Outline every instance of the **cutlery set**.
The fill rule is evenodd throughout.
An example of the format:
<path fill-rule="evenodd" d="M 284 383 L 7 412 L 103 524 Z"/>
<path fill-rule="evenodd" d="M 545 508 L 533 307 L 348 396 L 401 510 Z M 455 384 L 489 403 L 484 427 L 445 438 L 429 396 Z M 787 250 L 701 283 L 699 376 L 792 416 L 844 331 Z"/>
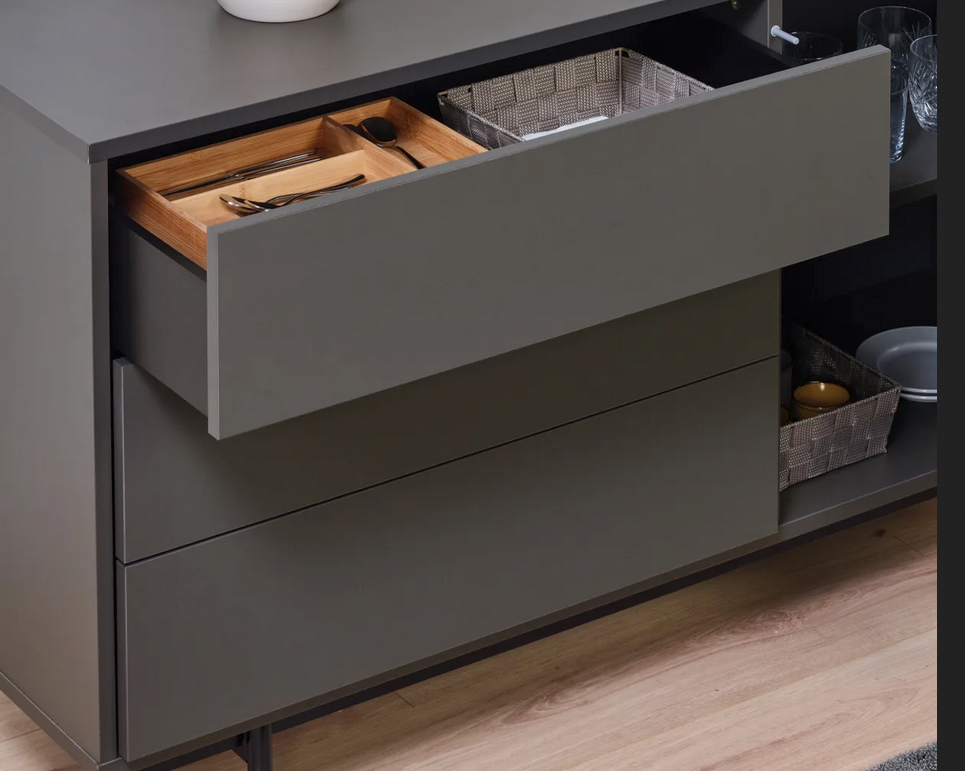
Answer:
<path fill-rule="evenodd" d="M 310 151 L 293 156 L 248 167 L 220 177 L 169 190 L 160 191 L 162 196 L 167 197 L 200 191 L 210 187 L 236 182 L 245 181 L 281 171 L 302 166 L 324 159 L 314 151 Z"/>
<path fill-rule="evenodd" d="M 384 98 L 158 158 L 118 170 L 118 199 L 123 201 L 125 214 L 153 234 L 204 269 L 207 265 L 211 229 L 231 222 L 256 224 L 262 220 L 250 216 L 286 207 L 288 215 L 323 203 L 342 204 L 341 199 L 368 193 L 379 195 L 373 184 L 412 174 L 419 168 L 430 168 L 486 152 L 482 146 L 395 97 Z M 346 210 L 353 208 L 354 202 L 344 201 Z M 354 192 L 340 192 L 359 186 Z M 302 203 L 315 198 L 316 204 Z"/>
<path fill-rule="evenodd" d="M 316 149 L 284 158 L 246 167 L 219 177 L 167 190 L 161 191 L 161 195 L 168 198 L 201 191 L 213 187 L 254 179 L 278 172 L 296 168 L 324 160 L 325 156 L 319 154 Z M 218 197 L 224 205 L 240 216 L 247 216 L 276 209 L 353 187 L 367 181 L 364 173 L 343 182 L 315 190 L 288 193 L 276 196 L 265 201 L 259 201 L 232 195 L 223 194 Z M 357 124 L 347 124 L 345 127 L 380 148 L 396 151 L 405 157 L 417 169 L 424 169 L 425 165 L 398 144 L 399 138 L 395 125 L 387 118 L 375 116 L 363 119 Z"/>
<path fill-rule="evenodd" d="M 312 199 L 330 193 L 353 187 L 364 182 L 366 178 L 364 174 L 360 174 L 341 183 L 312 191 L 279 195 L 265 201 L 261 202 L 235 196 L 221 194 L 220 199 L 226 206 L 242 216 L 273 210 L 298 202 Z"/>

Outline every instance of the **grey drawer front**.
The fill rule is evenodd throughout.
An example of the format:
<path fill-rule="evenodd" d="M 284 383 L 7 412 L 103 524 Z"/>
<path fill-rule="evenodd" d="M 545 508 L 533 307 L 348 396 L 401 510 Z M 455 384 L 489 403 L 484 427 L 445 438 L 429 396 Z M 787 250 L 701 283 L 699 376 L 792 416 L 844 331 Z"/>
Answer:
<path fill-rule="evenodd" d="M 889 53 L 875 47 L 533 142 L 529 142 L 351 191 L 289 211 L 279 211 L 218 226 L 209 232 L 207 296 L 207 413 L 212 436 L 224 438 L 534 344 L 886 234 L 889 204 L 888 127 Z"/>
<path fill-rule="evenodd" d="M 518 627 L 775 532 L 778 524 L 776 358 L 229 535 L 118 569 L 122 756 L 132 761 L 203 737 L 208 739 L 248 722 L 396 673 L 417 663 L 441 660 L 451 650 L 511 633 Z"/>
<path fill-rule="evenodd" d="M 126 361 L 115 362 L 114 387 L 115 410 L 116 554 L 122 562 L 131 562 L 557 426 L 777 354 L 779 346 L 779 277 L 775 272 L 495 358 L 221 442 L 209 437 L 204 417 L 136 365 Z M 163 281 L 165 276 L 142 270 L 144 280 Z M 154 262 L 163 269 L 174 264 L 162 256 Z"/>

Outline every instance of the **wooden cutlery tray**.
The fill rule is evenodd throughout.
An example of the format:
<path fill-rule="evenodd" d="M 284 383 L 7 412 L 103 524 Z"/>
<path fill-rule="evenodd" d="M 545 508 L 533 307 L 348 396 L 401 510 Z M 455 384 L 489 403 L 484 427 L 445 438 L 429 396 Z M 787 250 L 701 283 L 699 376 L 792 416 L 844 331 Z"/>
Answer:
<path fill-rule="evenodd" d="M 239 217 L 219 200 L 222 193 L 261 201 L 286 193 L 315 190 L 365 174 L 365 184 L 416 171 L 410 161 L 396 151 L 380 148 L 341 124 L 353 124 L 371 115 L 389 118 L 396 126 L 400 144 L 428 167 L 486 151 L 482 147 L 397 99 L 391 98 L 339 112 L 133 166 L 119 171 L 118 202 L 125 215 L 206 270 L 208 229 Z M 314 151 L 322 160 L 241 181 L 235 181 L 184 193 L 164 196 L 165 191 L 176 190 L 229 175 L 235 171 Z"/>
<path fill-rule="evenodd" d="M 434 166 L 486 151 L 487 150 L 461 134 L 410 106 L 401 100 L 392 97 L 330 114 L 331 119 L 342 125 L 356 125 L 365 118 L 376 117 L 388 118 L 395 126 L 399 137 L 398 145 L 403 148 L 428 167 Z"/>

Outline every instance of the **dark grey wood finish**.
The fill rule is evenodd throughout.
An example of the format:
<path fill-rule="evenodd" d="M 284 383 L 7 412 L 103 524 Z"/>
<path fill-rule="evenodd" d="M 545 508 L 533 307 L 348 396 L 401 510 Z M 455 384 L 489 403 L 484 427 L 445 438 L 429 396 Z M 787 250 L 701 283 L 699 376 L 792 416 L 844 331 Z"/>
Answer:
<path fill-rule="evenodd" d="M 444 658 L 449 650 L 512 634 L 515 628 L 775 532 L 778 524 L 776 383 L 777 358 L 223 537 L 118 569 L 122 756 L 131 761 L 192 741 L 214 739 L 297 706 L 323 702 L 332 693 Z"/>
<path fill-rule="evenodd" d="M 779 275 L 768 274 L 414 383 L 218 443 L 207 433 L 204 417 L 143 370 L 127 361 L 115 362 L 115 467 L 117 531 L 115 550 L 119 560 L 131 562 L 532 434 L 778 354 Z M 163 277 L 136 267 L 147 286 L 168 295 Z M 175 322 L 195 314 L 173 302 L 163 305 Z M 120 323 L 126 330 L 143 330 L 142 325 L 123 318 Z M 163 268 L 174 264 L 159 254 L 156 263 Z"/>
<path fill-rule="evenodd" d="M 937 494 L 937 409 L 927 405 L 904 405 L 897 416 L 887 454 L 840 470 L 805 485 L 795 486 L 780 496 L 780 525 L 776 533 L 649 579 L 627 590 L 609 595 L 606 602 L 617 601 L 631 593 L 643 592 L 797 538 L 804 537 L 852 518 L 876 511 L 883 513 Z M 599 604 L 599 599 L 579 609 L 572 608 L 526 625 L 523 630 L 538 627 Z M 282 727 L 295 725 L 317 711 L 309 710 L 280 720 L 276 725 Z M 230 745 L 220 747 L 217 751 L 230 750 Z M 137 768 L 146 760 L 131 765 Z"/>
<path fill-rule="evenodd" d="M 399 13 L 398 0 L 345 0 L 327 16 L 298 24 L 276 25 L 255 24 L 230 17 L 211 0 L 93 0 L 65 5 L 63 0 L 32 0 L 2 4 L 0 20 L 0 99 L 14 104 L 80 156 L 101 160 L 244 125 L 411 82 L 643 23 L 657 18 L 711 5 L 719 0 L 493 0 L 409 0 L 404 16 Z M 238 56 L 239 51 L 259 52 L 257 56 Z M 270 62 L 272 77 L 266 77 L 265 63 Z"/>
<path fill-rule="evenodd" d="M 204 271 L 132 224 L 112 216 L 110 268 L 111 290 L 111 341 L 116 350 L 124 352 L 162 380 L 192 406 L 203 413 L 207 412 L 207 385 L 206 284 Z"/>
<path fill-rule="evenodd" d="M 111 493 L 110 362 L 107 311 L 107 170 L 104 164 L 89 166 L 4 107 L 0 110 L 0 327 L 0 685 L 77 758 L 88 766 L 116 757 Z"/>
<path fill-rule="evenodd" d="M 281 210 L 217 227 L 210 232 L 207 283 L 207 413 L 212 436 L 226 438 L 528 346 L 888 233 L 889 168 L 880 160 L 887 141 L 888 52 L 876 48 L 761 78 L 670 105 L 361 188 L 294 210 Z M 778 169 L 787 163 L 790 146 L 799 172 L 792 185 Z M 124 352 L 169 385 L 178 386 L 128 350 Z"/>

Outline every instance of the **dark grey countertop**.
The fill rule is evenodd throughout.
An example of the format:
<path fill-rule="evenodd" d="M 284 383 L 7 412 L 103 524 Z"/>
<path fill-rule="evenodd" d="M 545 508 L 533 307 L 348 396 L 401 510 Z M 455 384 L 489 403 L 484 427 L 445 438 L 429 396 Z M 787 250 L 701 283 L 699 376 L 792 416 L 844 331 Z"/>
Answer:
<path fill-rule="evenodd" d="M 712 0 L 344 0 L 333 12 L 311 21 L 282 25 L 255 24 L 230 17 L 212 0 L 0 0 L 0 98 L 67 147 L 94 162 L 392 87 L 411 81 L 712 4 Z"/>

